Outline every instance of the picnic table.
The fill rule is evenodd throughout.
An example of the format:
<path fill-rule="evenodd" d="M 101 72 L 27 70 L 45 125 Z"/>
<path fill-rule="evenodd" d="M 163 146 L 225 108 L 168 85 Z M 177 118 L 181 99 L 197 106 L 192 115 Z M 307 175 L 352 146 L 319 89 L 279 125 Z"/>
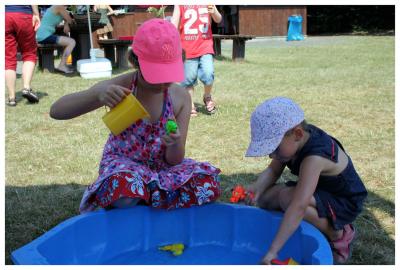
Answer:
<path fill-rule="evenodd" d="M 233 35 L 227 35 L 213 34 L 213 38 L 214 46 L 215 56 L 220 56 L 221 54 L 221 40 L 233 40 L 232 56 L 232 60 L 235 61 L 243 61 L 245 56 L 245 42 L 254 38 L 256 37 L 252 35 L 243 35 L 239 34 Z"/>
<path fill-rule="evenodd" d="M 129 67 L 127 56 L 128 48 L 132 43 L 132 40 L 126 39 L 105 39 L 101 40 L 97 40 L 100 47 L 104 48 L 104 53 L 106 58 L 110 60 L 113 67 L 116 67 L 120 69 L 125 69 Z"/>

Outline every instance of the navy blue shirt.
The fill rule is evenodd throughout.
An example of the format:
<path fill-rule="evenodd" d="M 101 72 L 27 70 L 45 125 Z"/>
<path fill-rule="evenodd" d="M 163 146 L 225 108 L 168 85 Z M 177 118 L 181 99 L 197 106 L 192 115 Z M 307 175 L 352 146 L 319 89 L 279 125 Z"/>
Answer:
<path fill-rule="evenodd" d="M 20 13 L 33 14 L 31 5 L 6 5 L 5 8 L 5 12 L 18 12 Z"/>
<path fill-rule="evenodd" d="M 322 130 L 315 126 L 309 124 L 310 130 L 309 128 L 310 137 L 299 152 L 295 160 L 289 161 L 286 165 L 291 171 L 291 173 L 297 176 L 299 175 L 300 166 L 305 157 L 312 155 L 316 155 L 330 160 L 336 163 L 338 162 L 338 146 L 345 152 L 344 148 L 337 140 L 326 133 Z M 366 197 L 367 193 L 366 189 L 354 167 L 351 159 L 346 153 L 348 160 L 348 164 L 344 170 L 337 176 L 320 176 L 318 181 L 317 188 L 324 190 L 337 196 L 357 199 L 356 200 L 361 200 Z"/>

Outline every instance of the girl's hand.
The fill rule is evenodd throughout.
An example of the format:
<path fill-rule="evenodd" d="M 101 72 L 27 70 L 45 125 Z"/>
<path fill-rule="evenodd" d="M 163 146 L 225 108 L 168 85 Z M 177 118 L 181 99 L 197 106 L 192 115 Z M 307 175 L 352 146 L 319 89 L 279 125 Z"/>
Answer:
<path fill-rule="evenodd" d="M 172 131 L 169 135 L 165 134 L 162 138 L 162 141 L 167 147 L 175 145 L 179 143 L 181 136 L 180 132 L 178 127 L 175 133 L 172 133 Z"/>
<path fill-rule="evenodd" d="M 105 105 L 111 108 L 115 107 L 115 106 L 123 100 L 127 95 L 131 94 L 131 90 L 127 88 L 117 85 L 110 85 L 103 91 L 102 91 L 98 94 L 98 98 L 102 105 Z"/>
<path fill-rule="evenodd" d="M 277 258 L 277 254 L 269 251 L 263 258 L 261 262 L 260 263 L 262 264 L 269 265 L 273 264 L 271 262 L 272 260 Z"/>

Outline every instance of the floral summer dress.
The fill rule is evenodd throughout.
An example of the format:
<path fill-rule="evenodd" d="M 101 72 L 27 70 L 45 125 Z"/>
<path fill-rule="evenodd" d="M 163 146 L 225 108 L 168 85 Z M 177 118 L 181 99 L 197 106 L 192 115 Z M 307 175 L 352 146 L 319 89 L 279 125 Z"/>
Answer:
<path fill-rule="evenodd" d="M 139 120 L 117 136 L 110 134 L 104 149 L 97 180 L 85 190 L 80 206 L 80 212 L 94 211 L 97 207 L 106 207 L 122 197 L 139 198 L 149 205 L 156 208 L 172 209 L 204 204 L 215 200 L 221 195 L 219 175 L 220 170 L 207 162 L 198 162 L 192 159 L 184 159 L 181 164 L 171 166 L 164 161 L 165 148 L 160 139 L 165 133 L 166 122 L 170 119 L 175 120 L 172 103 L 167 88 L 164 92 L 164 102 L 162 116 L 155 124 L 148 119 Z"/>

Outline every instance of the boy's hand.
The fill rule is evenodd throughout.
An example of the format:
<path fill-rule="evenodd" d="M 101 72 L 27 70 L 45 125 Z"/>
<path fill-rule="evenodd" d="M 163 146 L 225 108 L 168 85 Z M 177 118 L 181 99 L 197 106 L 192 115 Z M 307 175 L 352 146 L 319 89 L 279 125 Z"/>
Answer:
<path fill-rule="evenodd" d="M 272 260 L 277 258 L 277 254 L 276 253 L 268 252 L 263 258 L 260 263 L 263 264 L 267 265 L 271 265 L 272 264 L 271 262 Z"/>
<path fill-rule="evenodd" d="M 102 105 L 105 105 L 111 108 L 115 107 L 118 104 L 128 95 L 131 94 L 131 90 L 127 88 L 119 86 L 120 85 L 110 85 L 104 90 L 99 92 L 98 97 L 98 98 Z"/>
<path fill-rule="evenodd" d="M 257 187 L 257 182 L 255 182 L 245 187 L 246 191 L 253 193 L 254 195 L 252 202 L 252 205 L 256 205 L 257 202 L 260 195 L 260 190 L 258 186 Z"/>
<path fill-rule="evenodd" d="M 215 13 L 215 5 L 209 5 L 207 6 L 208 12 L 210 15 L 211 15 Z"/>

